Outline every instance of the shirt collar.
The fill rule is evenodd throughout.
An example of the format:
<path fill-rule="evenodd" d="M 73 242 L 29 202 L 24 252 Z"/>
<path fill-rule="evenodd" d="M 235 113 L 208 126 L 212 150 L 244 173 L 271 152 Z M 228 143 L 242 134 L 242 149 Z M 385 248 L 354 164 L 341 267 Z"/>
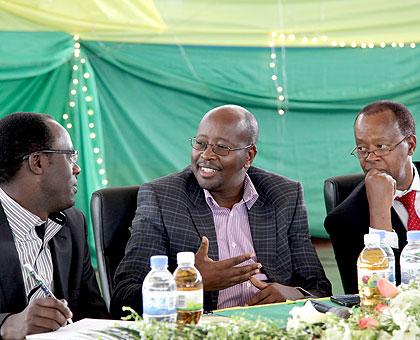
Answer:
<path fill-rule="evenodd" d="M 259 196 L 248 174 L 245 174 L 244 183 L 244 191 L 243 195 L 242 200 L 246 205 L 248 210 L 251 209 L 251 208 L 258 198 Z M 219 207 L 218 203 L 216 202 L 211 194 L 207 189 L 203 189 L 207 203 L 210 207 L 215 206 Z"/>
<path fill-rule="evenodd" d="M 9 196 L 0 188 L 0 201 L 2 205 L 10 226 L 13 231 L 16 238 L 20 239 L 22 235 L 27 235 L 31 234 L 31 230 L 37 226 L 46 223 L 47 228 L 50 228 L 51 224 L 54 229 L 53 234 L 48 237 L 49 240 L 57 232 L 66 221 L 66 217 L 64 213 L 60 212 L 56 213 L 50 215 L 46 222 L 22 206 L 12 198 Z"/>
<path fill-rule="evenodd" d="M 394 197 L 400 197 L 409 192 L 413 190 L 418 191 L 420 191 L 420 179 L 419 174 L 416 167 L 413 164 L 413 171 L 414 177 L 413 175 L 413 180 L 410 186 L 407 190 L 396 190 Z"/>

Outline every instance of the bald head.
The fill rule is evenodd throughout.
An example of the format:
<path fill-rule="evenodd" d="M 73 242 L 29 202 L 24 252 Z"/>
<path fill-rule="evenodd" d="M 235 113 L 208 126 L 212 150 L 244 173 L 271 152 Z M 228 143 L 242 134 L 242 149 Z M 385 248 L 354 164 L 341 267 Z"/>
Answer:
<path fill-rule="evenodd" d="M 208 120 L 219 119 L 227 123 L 231 123 L 236 125 L 239 130 L 243 132 L 247 144 L 252 144 L 256 145 L 258 140 L 258 124 L 253 114 L 244 108 L 240 106 L 236 105 L 224 105 L 212 109 L 205 114 L 200 123 L 200 125 L 204 122 Z"/>

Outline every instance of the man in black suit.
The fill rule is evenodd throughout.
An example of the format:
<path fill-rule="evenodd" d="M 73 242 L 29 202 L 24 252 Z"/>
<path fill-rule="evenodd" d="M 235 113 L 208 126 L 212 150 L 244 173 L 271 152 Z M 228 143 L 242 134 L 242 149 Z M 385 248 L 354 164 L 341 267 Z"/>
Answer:
<path fill-rule="evenodd" d="M 301 184 L 286 178 L 251 166 L 257 151 L 258 126 L 254 116 L 243 108 L 231 104 L 212 109 L 203 117 L 195 137 L 191 139 L 191 165 L 182 171 L 143 185 L 139 188 L 138 205 L 125 255 L 116 272 L 114 292 L 111 301 L 111 312 L 116 316 L 120 315 L 122 306 L 127 305 L 141 311 L 142 283 L 149 270 L 149 259 L 151 255 L 166 254 L 169 258 L 169 268 L 172 272 L 176 267 L 176 256 L 179 251 L 190 251 L 196 253 L 196 266 L 202 274 L 205 292 L 204 303 L 205 310 L 234 306 L 262 304 L 302 298 L 306 295 L 326 296 L 330 294 L 331 288 L 310 241 Z"/>
<path fill-rule="evenodd" d="M 73 208 L 75 195 L 77 191 L 77 176 L 80 172 L 80 168 L 77 164 L 78 153 L 74 149 L 68 132 L 48 115 L 29 113 L 13 113 L 0 120 L 0 269 L 0 323 L 2 339 L 19 339 L 31 334 L 55 330 L 66 324 L 68 317 L 76 320 L 86 317 L 107 317 L 107 311 L 99 290 L 91 263 L 87 240 L 87 228 L 85 218 L 81 212 Z M 23 268 L 26 263 L 36 269 L 56 298 L 46 297 L 35 281 Z"/>
<path fill-rule="evenodd" d="M 412 161 L 412 156 L 416 148 L 416 141 L 415 122 L 409 110 L 402 104 L 390 101 L 378 101 L 364 107 L 357 116 L 354 125 L 354 131 L 356 146 L 352 153 L 358 158 L 366 177 L 354 190 L 346 200 L 329 213 L 325 220 L 324 225 L 331 237 L 345 292 L 354 293 L 358 292 L 357 275 L 357 259 L 364 246 L 363 241 L 363 235 L 369 232 L 370 228 L 386 231 L 386 239 L 393 249 L 396 256 L 396 270 L 397 284 L 400 280 L 399 267 L 399 255 L 406 242 L 406 231 L 416 224 L 417 215 L 415 211 L 420 211 L 420 197 L 414 200 L 415 210 L 411 216 L 400 198 L 412 191 L 416 192 L 420 190 L 420 182 L 418 172 Z"/>

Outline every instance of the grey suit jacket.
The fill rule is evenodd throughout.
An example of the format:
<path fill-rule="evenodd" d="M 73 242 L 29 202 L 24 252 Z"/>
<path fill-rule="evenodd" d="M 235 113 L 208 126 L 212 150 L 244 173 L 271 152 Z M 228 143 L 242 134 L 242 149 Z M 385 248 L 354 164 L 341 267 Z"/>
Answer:
<path fill-rule="evenodd" d="M 71 208 L 64 211 L 66 222 L 60 230 L 49 242 L 53 264 L 54 294 L 59 299 L 66 299 L 73 314 L 74 321 L 87 317 L 94 318 L 103 318 L 108 316 L 105 304 L 100 294 L 95 275 L 90 262 L 90 256 L 87 241 L 87 228 L 85 219 L 82 213 L 76 209 Z M 1 252 L 0 259 L 0 327 L 8 315 L 22 311 L 28 303 L 25 291 L 21 268 L 12 233 L 1 203 L 0 204 L 0 248 Z"/>
<path fill-rule="evenodd" d="M 169 258 L 169 270 L 173 272 L 176 267 L 176 256 L 178 252 L 185 251 L 196 252 L 200 245 L 202 236 L 209 238 L 209 257 L 218 261 L 218 247 L 212 212 L 205 200 L 203 189 L 199 186 L 189 166 L 188 167 L 182 171 L 143 185 L 139 189 L 138 204 L 124 258 L 117 269 L 114 280 L 114 291 L 111 301 L 111 313 L 116 317 L 121 316 L 121 306 L 129 306 L 142 312 L 142 282 L 150 269 L 149 260 L 151 255 L 166 254 Z M 291 286 L 300 286 L 320 296 L 325 296 L 331 294 L 331 285 L 327 279 L 309 238 L 306 210 L 304 205 L 302 189 L 299 183 L 252 166 L 247 172 L 260 196 L 248 212 L 251 232 L 256 256 L 269 280 Z M 205 292 L 204 308 L 208 311 L 217 308 L 218 292 Z"/>

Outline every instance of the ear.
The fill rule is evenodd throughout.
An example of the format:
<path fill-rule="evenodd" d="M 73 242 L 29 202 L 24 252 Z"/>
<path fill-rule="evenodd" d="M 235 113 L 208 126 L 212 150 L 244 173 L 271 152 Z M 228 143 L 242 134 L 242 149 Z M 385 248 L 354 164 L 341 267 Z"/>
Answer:
<path fill-rule="evenodd" d="M 28 159 L 28 165 L 31 172 L 37 175 L 39 175 L 43 173 L 43 169 L 44 163 L 43 165 L 41 154 L 39 153 L 34 153 L 30 155 Z"/>
<path fill-rule="evenodd" d="M 409 146 L 408 153 L 411 157 L 413 155 L 416 149 L 416 135 L 412 135 L 408 137 L 407 136 L 407 141 Z"/>
<path fill-rule="evenodd" d="M 252 145 L 247 151 L 247 157 L 246 159 L 243 167 L 246 169 L 247 169 L 251 166 L 254 159 L 257 153 L 257 150 L 256 145 Z"/>

